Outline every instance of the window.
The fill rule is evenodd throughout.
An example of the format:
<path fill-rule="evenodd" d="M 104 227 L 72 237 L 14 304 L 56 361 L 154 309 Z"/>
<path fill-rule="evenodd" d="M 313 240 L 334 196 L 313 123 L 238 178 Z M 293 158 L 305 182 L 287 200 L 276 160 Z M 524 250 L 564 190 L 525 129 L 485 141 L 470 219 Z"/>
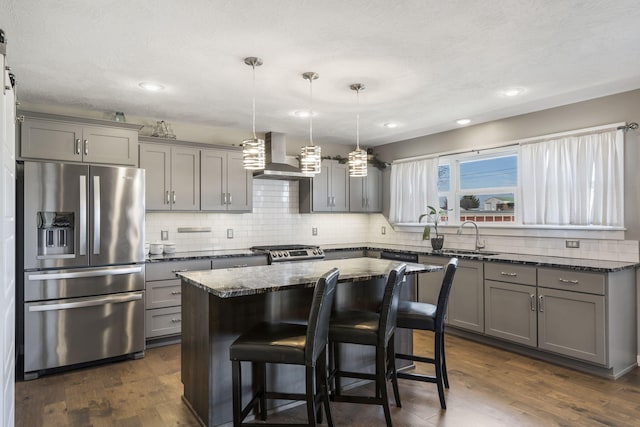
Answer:
<path fill-rule="evenodd" d="M 516 223 L 516 199 L 518 180 L 518 158 L 515 149 L 511 148 L 507 150 L 493 151 L 489 154 L 469 153 L 440 159 L 439 172 L 438 191 L 441 209 L 451 209 L 453 222 L 458 223 L 470 220 L 487 223 Z"/>

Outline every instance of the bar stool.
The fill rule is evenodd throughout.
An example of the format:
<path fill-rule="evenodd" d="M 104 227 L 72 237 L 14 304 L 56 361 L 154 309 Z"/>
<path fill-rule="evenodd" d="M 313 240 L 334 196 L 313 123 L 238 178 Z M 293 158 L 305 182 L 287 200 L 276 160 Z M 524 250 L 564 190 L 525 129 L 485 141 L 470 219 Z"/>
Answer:
<path fill-rule="evenodd" d="M 402 328 L 434 331 L 434 358 L 396 353 L 396 358 L 427 363 L 435 365 L 435 376 L 404 372 L 400 372 L 396 375 L 402 379 L 407 379 L 433 383 L 437 384 L 439 398 L 442 410 L 446 408 L 444 388 L 450 388 L 447 375 L 444 341 L 444 322 L 447 305 L 458 262 L 458 258 L 452 258 L 447 265 L 440 290 L 437 305 L 416 302 L 404 301 L 399 302 L 398 310 L 397 327 Z"/>
<path fill-rule="evenodd" d="M 324 401 L 324 407 L 329 427 L 333 425 L 329 404 L 327 370 L 327 355 L 326 351 L 328 335 L 329 320 L 339 274 L 338 269 L 334 268 L 321 277 L 316 284 L 307 325 L 263 322 L 257 325 L 236 339 L 230 347 L 230 357 L 232 364 L 233 426 L 256 425 L 251 423 L 242 423 L 248 414 L 258 405 L 261 420 L 267 420 L 266 399 L 305 400 L 307 406 L 308 424 L 301 425 L 317 426 L 316 422 L 321 422 L 321 413 L 320 400 Z M 301 365 L 305 366 L 305 377 L 306 393 L 283 393 L 266 390 L 266 363 Z M 254 377 L 259 379 L 256 392 L 246 407 L 242 407 L 241 361 L 251 361 Z"/>
<path fill-rule="evenodd" d="M 387 392 L 387 379 L 391 378 L 396 404 L 401 407 L 395 364 L 394 338 L 398 305 L 401 285 L 406 269 L 406 264 L 401 264 L 390 271 L 385 288 L 380 312 L 366 311 L 343 311 L 335 313 L 331 318 L 329 328 L 329 339 L 331 364 L 329 377 L 334 389 L 331 397 L 333 401 L 367 404 L 375 404 L 383 406 L 387 427 L 392 425 Z M 344 343 L 376 346 L 376 374 L 345 371 L 340 369 L 339 348 L 339 343 Z M 376 390 L 375 397 L 365 396 L 341 395 L 339 379 L 342 377 L 370 380 L 376 381 Z"/>

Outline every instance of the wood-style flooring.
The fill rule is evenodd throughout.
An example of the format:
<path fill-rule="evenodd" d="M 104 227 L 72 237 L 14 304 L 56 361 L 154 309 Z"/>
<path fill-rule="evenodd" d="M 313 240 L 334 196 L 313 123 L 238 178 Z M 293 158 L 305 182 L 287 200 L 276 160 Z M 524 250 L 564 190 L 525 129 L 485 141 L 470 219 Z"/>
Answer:
<path fill-rule="evenodd" d="M 615 381 L 599 378 L 449 335 L 447 339 L 447 358 L 451 388 L 447 393 L 447 411 L 440 410 L 435 385 L 403 380 L 399 380 L 403 408 L 390 404 L 394 426 L 476 426 L 640 426 L 640 368 Z M 180 346 L 174 345 L 147 350 L 144 360 L 131 360 L 46 376 L 37 380 L 16 383 L 16 426 L 150 426 L 197 426 L 197 421 L 181 400 L 182 386 L 180 379 Z M 332 402 L 333 422 L 338 426 L 385 426 L 382 407 Z M 306 422 L 304 405 L 269 417 L 269 421 Z M 431 335 L 425 332 L 414 332 L 415 346 L 428 352 L 432 347 Z M 418 371 L 430 372 L 428 365 L 418 365 Z"/>

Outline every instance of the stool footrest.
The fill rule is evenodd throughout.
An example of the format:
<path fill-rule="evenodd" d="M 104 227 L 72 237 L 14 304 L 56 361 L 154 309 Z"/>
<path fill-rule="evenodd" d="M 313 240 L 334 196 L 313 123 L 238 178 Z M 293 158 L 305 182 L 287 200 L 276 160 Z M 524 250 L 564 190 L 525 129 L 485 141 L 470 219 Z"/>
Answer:
<path fill-rule="evenodd" d="M 331 395 L 330 398 L 331 401 L 340 402 L 354 403 L 361 404 L 382 404 L 383 402 L 382 398 L 378 397 L 369 396 L 365 396 L 345 395 L 342 394 L 338 395 Z"/>
<path fill-rule="evenodd" d="M 406 379 L 419 381 L 423 382 L 436 383 L 439 381 L 437 377 L 433 376 L 412 373 L 412 374 L 404 372 L 398 372 L 397 377 L 401 379 Z"/>
<path fill-rule="evenodd" d="M 415 355 L 411 355 L 396 353 L 396 359 L 400 359 L 407 360 L 415 361 L 425 363 L 435 364 L 435 359 L 433 358 L 419 356 Z"/>
<path fill-rule="evenodd" d="M 350 372 L 348 371 L 336 371 L 332 373 L 330 378 L 353 378 L 367 380 L 372 380 L 372 381 L 376 380 L 375 374 L 371 373 Z"/>

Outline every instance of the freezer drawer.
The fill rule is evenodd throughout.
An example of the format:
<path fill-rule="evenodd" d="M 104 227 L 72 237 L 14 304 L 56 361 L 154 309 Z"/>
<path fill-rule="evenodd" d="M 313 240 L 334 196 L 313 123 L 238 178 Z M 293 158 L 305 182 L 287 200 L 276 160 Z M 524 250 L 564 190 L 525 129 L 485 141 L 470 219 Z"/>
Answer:
<path fill-rule="evenodd" d="M 79 297 L 144 290 L 145 274 L 144 264 L 135 265 L 94 268 L 74 269 L 24 272 L 24 302 Z"/>
<path fill-rule="evenodd" d="M 28 373 L 40 370 L 70 365 L 144 351 L 145 340 L 144 333 L 144 291 L 140 291 L 83 298 L 77 298 L 25 304 L 24 315 L 24 372 Z"/>

